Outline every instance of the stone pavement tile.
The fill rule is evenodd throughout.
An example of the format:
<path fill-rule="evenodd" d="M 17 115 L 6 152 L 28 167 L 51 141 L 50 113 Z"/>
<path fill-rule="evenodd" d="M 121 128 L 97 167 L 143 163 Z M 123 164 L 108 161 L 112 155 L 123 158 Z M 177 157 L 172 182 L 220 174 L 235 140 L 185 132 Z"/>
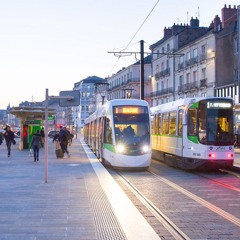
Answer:
<path fill-rule="evenodd" d="M 89 199 L 88 192 L 85 182 L 85 177 L 90 178 L 94 174 L 89 163 L 87 167 L 80 160 L 86 156 L 81 153 L 76 145 L 71 146 L 72 158 L 56 159 L 53 145 L 49 144 L 48 175 L 48 182 L 45 184 L 44 177 L 45 166 L 43 149 L 40 150 L 40 162 L 35 162 L 29 156 L 28 151 L 20 151 L 14 146 L 12 149 L 11 157 L 7 159 L 5 150 L 6 146 L 2 145 L 0 151 L 0 240 L 42 239 L 47 240 L 64 239 L 77 239 L 92 240 L 97 239 L 94 220 Z M 83 171 L 83 166 L 85 171 L 90 171 L 89 174 Z"/>

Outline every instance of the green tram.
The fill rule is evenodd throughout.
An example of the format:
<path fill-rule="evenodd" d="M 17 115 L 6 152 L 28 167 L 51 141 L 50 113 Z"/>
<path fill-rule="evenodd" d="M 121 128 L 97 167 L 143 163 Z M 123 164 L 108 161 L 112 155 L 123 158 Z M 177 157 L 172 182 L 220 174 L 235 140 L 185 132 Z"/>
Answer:
<path fill-rule="evenodd" d="M 205 98 L 189 98 L 181 99 L 154 107 L 151 108 L 152 142 L 152 157 L 165 162 L 169 165 L 188 170 L 201 169 L 208 169 L 230 168 L 233 166 L 234 154 L 234 141 L 233 118 L 233 102 L 232 98 L 207 97 Z"/>
<path fill-rule="evenodd" d="M 117 99 L 108 101 L 103 105 L 99 107 L 96 111 L 85 120 L 84 133 L 84 140 L 100 160 L 104 164 L 115 168 L 136 169 L 146 169 L 149 167 L 151 160 L 151 152 L 150 109 L 148 104 L 145 100 L 131 99 Z"/>

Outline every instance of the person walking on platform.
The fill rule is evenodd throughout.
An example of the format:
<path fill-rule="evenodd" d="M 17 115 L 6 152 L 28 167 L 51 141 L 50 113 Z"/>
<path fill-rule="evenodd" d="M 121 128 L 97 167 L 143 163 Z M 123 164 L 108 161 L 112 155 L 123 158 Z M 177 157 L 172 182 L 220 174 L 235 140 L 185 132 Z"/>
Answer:
<path fill-rule="evenodd" d="M 31 143 L 31 148 L 33 148 L 33 153 L 35 163 L 37 161 L 39 161 L 39 151 L 40 145 L 43 146 L 43 142 L 42 137 L 38 129 L 37 131 L 34 135 L 33 133 L 33 137 Z"/>
<path fill-rule="evenodd" d="M 45 139 L 45 133 L 44 128 L 43 126 L 40 132 L 40 134 L 42 138 L 43 143 L 44 145 Z"/>
<path fill-rule="evenodd" d="M 10 127 L 10 126 L 7 125 L 4 130 L 5 130 L 4 135 L 3 133 L 6 142 L 8 154 L 8 157 L 10 157 L 11 151 L 11 146 L 12 142 L 14 144 L 16 143 L 14 139 L 14 137 L 15 137 L 13 132 Z"/>
<path fill-rule="evenodd" d="M 70 154 L 67 148 L 68 144 L 68 141 L 69 137 L 68 137 L 70 133 L 69 132 L 64 126 L 64 129 L 61 125 L 60 127 L 59 138 L 61 148 L 63 152 L 63 153 L 67 153 L 68 157 L 70 157 Z"/>

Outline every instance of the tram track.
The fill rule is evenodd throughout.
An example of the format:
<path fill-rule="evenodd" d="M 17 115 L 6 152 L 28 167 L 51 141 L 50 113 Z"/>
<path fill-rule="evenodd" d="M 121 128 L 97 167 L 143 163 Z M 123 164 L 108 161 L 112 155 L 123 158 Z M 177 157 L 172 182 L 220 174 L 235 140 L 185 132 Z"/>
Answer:
<path fill-rule="evenodd" d="M 117 171 L 116 172 L 119 177 L 119 181 L 120 179 L 122 184 L 123 183 L 142 204 L 144 206 L 145 206 L 163 227 L 171 234 L 174 239 L 192 239 L 191 233 L 190 236 L 180 224 L 180 226 L 172 221 L 172 217 L 169 218 L 161 209 L 152 202 L 151 196 L 149 196 L 140 190 L 137 185 L 131 182 L 131 180 L 124 176 L 126 174 L 121 172 Z M 207 209 L 235 225 L 236 227 L 240 227 L 240 219 L 236 217 L 230 213 L 202 198 L 193 193 L 177 184 L 173 182 L 153 171 L 152 172 L 151 168 L 146 172 L 150 174 L 149 177 L 153 176 L 153 182 L 156 183 L 154 180 L 160 181 L 178 192 L 191 199 L 195 202 L 199 204 Z M 216 180 L 202 176 L 200 176 L 215 183 L 224 187 L 232 190 L 239 193 L 239 189 L 227 184 L 222 183 Z"/>
<path fill-rule="evenodd" d="M 176 184 L 171 181 L 167 180 L 167 179 L 160 176 L 150 171 L 147 172 L 149 172 L 155 176 L 160 180 L 169 186 L 182 193 L 195 201 L 199 203 L 213 212 L 217 214 L 231 222 L 239 227 L 240 227 L 240 219 L 225 211 L 211 203 L 196 195 L 187 190 L 180 186 Z"/>
<path fill-rule="evenodd" d="M 152 214 L 165 228 L 176 240 L 189 240 L 192 238 L 190 238 L 179 228 L 159 209 L 145 196 L 125 177 L 121 174 L 121 173 L 117 172 L 118 176 L 120 176 L 121 181 L 141 202 Z"/>

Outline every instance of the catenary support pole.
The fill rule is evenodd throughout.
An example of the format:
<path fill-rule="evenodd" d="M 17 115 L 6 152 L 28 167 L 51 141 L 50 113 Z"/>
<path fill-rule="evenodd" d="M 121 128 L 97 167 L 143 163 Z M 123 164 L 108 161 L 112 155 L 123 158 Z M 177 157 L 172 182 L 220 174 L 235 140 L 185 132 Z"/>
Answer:
<path fill-rule="evenodd" d="M 141 74 L 140 79 L 140 99 L 143 100 L 144 100 L 144 42 L 142 39 L 140 42 L 140 76 Z"/>
<path fill-rule="evenodd" d="M 46 89 L 45 106 L 45 125 L 44 123 L 45 129 L 45 141 L 44 145 L 45 153 L 45 160 L 44 164 L 45 174 L 45 183 L 49 182 L 48 181 L 48 97 L 49 99 L 48 94 L 48 89 Z"/>

